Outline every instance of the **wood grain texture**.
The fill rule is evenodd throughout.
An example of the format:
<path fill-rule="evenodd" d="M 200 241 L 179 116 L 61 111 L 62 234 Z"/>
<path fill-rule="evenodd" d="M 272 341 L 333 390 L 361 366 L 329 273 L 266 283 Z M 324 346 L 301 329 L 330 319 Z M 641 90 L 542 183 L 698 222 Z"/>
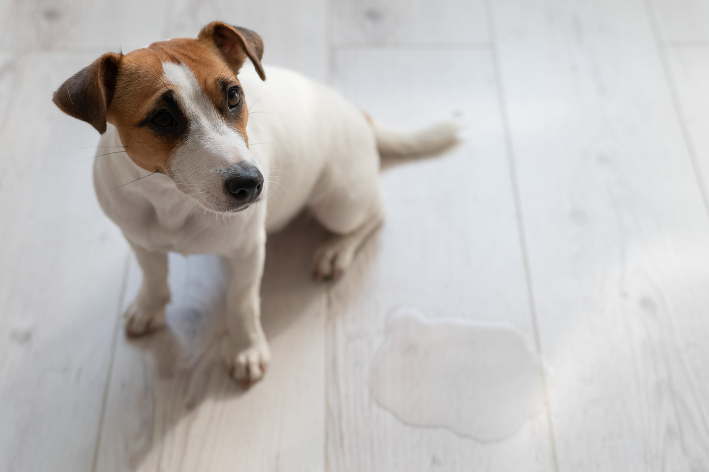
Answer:
<path fill-rule="evenodd" d="M 0 211 L 3 219 L 0 228 L 0 400 L 0 471 L 56 470 L 90 472 L 95 448 L 115 324 L 128 251 L 121 234 L 99 210 L 91 183 L 91 162 L 81 162 L 92 157 L 97 135 L 90 126 L 67 118 L 51 104 L 51 91 L 88 59 L 81 55 L 39 55 L 18 58 L 4 56 L 0 61 Z"/>
<path fill-rule="evenodd" d="M 709 471 L 709 317 L 709 223 L 700 185 L 709 181 L 709 118 L 708 4 L 698 0 L 491 0 L 486 11 L 483 0 L 333 0 L 198 1 L 0 0 L 0 471 L 7 471 L 364 471 Z M 91 184 L 91 159 L 97 136 L 90 126 L 62 115 L 50 102 L 54 88 L 105 50 L 135 48 L 166 37 L 195 36 L 201 26 L 217 18 L 258 31 L 266 41 L 265 62 L 292 68 L 333 84 L 372 116 L 402 127 L 423 125 L 459 110 L 468 124 L 462 144 L 440 156 L 391 166 L 381 176 L 387 207 L 386 225 L 363 249 L 350 272 L 338 283 L 320 286 L 309 281 L 309 260 L 324 232 L 306 218 L 270 240 L 262 295 L 264 327 L 273 347 L 273 366 L 263 382 L 244 392 L 227 377 L 219 357 L 225 273 L 215 256 L 171 257 L 173 300 L 168 312 L 170 329 L 144 340 L 126 341 L 118 314 L 135 292 L 141 276 L 129 253 L 118 229 L 99 211 Z M 373 402 L 369 394 L 370 371 L 390 312 L 400 305 L 414 305 L 430 317 L 510 319 L 532 341 L 535 316 L 547 373 L 550 407 L 502 442 L 481 444 L 442 429 L 409 427 Z M 531 279 L 531 299 L 524 270 L 525 247 Z M 511 142 L 512 168 L 509 164 L 505 137 Z"/>
<path fill-rule="evenodd" d="M 0 131 L 4 128 L 4 122 L 8 122 L 12 119 L 10 113 L 12 107 L 15 102 L 15 94 L 11 91 L 21 82 L 22 72 L 21 64 L 23 64 L 19 55 L 11 53 L 0 53 L 0 89 L 3 93 L 0 96 L 0 121 Z M 9 159 L 0 159 L 0 166 L 9 165 Z"/>
<path fill-rule="evenodd" d="M 329 45 L 327 39 L 327 0 L 266 0 L 255 2 L 239 2 L 231 0 L 216 0 L 207 2 L 198 0 L 176 0 L 172 7 L 170 37 L 194 37 L 205 24 L 215 20 L 219 20 L 254 30 L 264 39 L 265 47 L 263 62 L 267 64 L 279 65 L 298 71 L 318 80 L 326 81 L 328 76 Z"/>
<path fill-rule="evenodd" d="M 310 280 L 309 262 L 316 245 L 325 235 L 313 222 L 302 219 L 287 230 L 271 238 L 268 244 L 266 269 L 262 289 L 263 325 L 272 348 L 272 364 L 264 380 L 245 391 L 228 376 L 220 354 L 220 343 L 224 328 L 225 272 L 220 259 L 214 256 L 170 257 L 170 282 L 174 299 L 168 309 L 169 328 L 145 339 L 130 342 L 121 334 L 118 342 L 105 416 L 96 471 L 231 471 L 235 470 L 266 471 L 324 471 L 325 314 L 326 306 L 325 287 Z M 130 301 L 139 288 L 140 270 L 134 261 L 130 271 L 126 302 Z"/>
<path fill-rule="evenodd" d="M 707 369 L 709 322 L 705 312 L 709 303 L 709 221 L 642 1 L 493 0 L 493 15 L 512 139 L 543 354 L 553 373 L 550 383 L 552 418 L 560 471 L 656 470 L 703 470 L 709 467 L 709 425 Z"/>
<path fill-rule="evenodd" d="M 677 107 L 687 135 L 689 151 L 693 154 L 699 182 L 705 190 L 705 197 L 707 193 L 707 183 L 709 179 L 709 126 L 709 67 L 709 49 L 670 49 L 666 49 L 668 68 L 676 91 Z"/>
<path fill-rule="evenodd" d="M 374 117 L 398 126 L 419 126 L 461 111 L 468 126 L 462 144 L 440 157 L 402 164 L 385 171 L 382 180 L 387 215 L 384 227 L 360 252 L 352 270 L 330 290 L 328 362 L 328 471 L 390 470 L 515 471 L 524 463 L 524 470 L 553 471 L 546 415 L 540 414 L 509 439 L 485 446 L 442 429 L 409 427 L 375 404 L 369 393 L 370 371 L 378 348 L 382 345 L 387 314 L 400 305 L 413 305 L 430 317 L 449 316 L 465 319 L 503 319 L 512 321 L 532 339 L 532 323 L 499 110 L 490 52 L 471 50 L 409 51 L 379 49 L 338 52 L 333 76 L 336 87 Z"/>
<path fill-rule="evenodd" d="M 7 26 L 11 20 L 11 16 L 10 14 L 12 7 L 12 0 L 0 0 L 0 28 L 4 31 L 6 30 Z M 0 36 L 0 42 L 2 39 Z"/>
<path fill-rule="evenodd" d="M 38 0 L 21 1 L 15 0 L 10 3 L 7 9 L 8 19 L 7 25 L 0 34 L 0 46 L 5 49 L 28 51 L 34 49 L 44 49 L 63 50 L 70 42 L 73 36 L 75 28 L 80 25 L 84 17 L 84 12 L 89 3 L 85 0 L 70 1 L 66 2 L 58 1 L 43 2 Z"/>
<path fill-rule="evenodd" d="M 659 21 L 662 40 L 669 42 L 690 46 L 700 42 L 704 46 L 709 45 L 709 3 L 704 0 L 647 0 Z"/>
<path fill-rule="evenodd" d="M 145 46 L 152 42 L 165 39 L 169 27 L 168 0 L 153 0 L 149 1 L 131 0 L 118 2 L 83 0 L 15 0 L 8 14 L 12 19 L 0 37 L 0 45 L 3 49 L 24 51 L 33 50 L 52 50 L 57 51 L 80 50 L 99 54 L 108 50 L 117 51 L 121 49 L 125 52 Z"/>
<path fill-rule="evenodd" d="M 488 40 L 483 0 L 447 0 L 432 2 L 417 0 L 332 0 L 332 17 L 331 40 L 334 45 L 418 45 L 447 44 L 455 47 L 466 44 L 485 44 Z"/>

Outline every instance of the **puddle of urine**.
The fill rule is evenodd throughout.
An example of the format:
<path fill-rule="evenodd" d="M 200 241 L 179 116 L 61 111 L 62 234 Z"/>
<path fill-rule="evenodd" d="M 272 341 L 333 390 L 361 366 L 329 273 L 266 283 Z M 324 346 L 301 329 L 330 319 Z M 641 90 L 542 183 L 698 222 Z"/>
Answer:
<path fill-rule="evenodd" d="M 502 440 L 517 431 L 527 419 L 541 410 L 544 404 L 544 393 L 541 362 L 523 334 L 510 323 L 493 321 L 473 321 L 449 319 L 426 319 L 418 309 L 402 308 L 395 311 L 388 319 L 385 342 L 376 357 L 371 374 L 371 394 L 379 405 L 392 413 L 404 423 L 415 426 L 447 428 L 458 434 L 484 442 Z"/>

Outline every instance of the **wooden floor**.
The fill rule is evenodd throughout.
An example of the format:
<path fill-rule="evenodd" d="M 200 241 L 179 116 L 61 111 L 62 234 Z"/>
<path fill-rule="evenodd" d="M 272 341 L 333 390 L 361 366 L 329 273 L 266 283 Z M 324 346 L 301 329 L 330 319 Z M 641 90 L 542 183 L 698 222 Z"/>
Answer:
<path fill-rule="evenodd" d="M 167 471 L 389 471 L 600 472 L 709 471 L 709 0 L 109 0 L 0 0 L 0 472 Z M 459 111 L 467 123 L 461 145 L 440 157 L 390 168 L 381 176 L 387 208 L 387 224 L 361 251 L 353 269 L 338 283 L 323 286 L 308 279 L 309 257 L 326 234 L 307 217 L 270 239 L 263 293 L 263 322 L 273 350 L 273 365 L 265 380 L 245 392 L 228 379 L 212 343 L 223 310 L 224 272 L 219 260 L 209 256 L 170 259 L 174 299 L 168 313 L 170 329 L 135 343 L 123 337 L 121 312 L 136 290 L 141 275 L 119 230 L 101 213 L 92 190 L 91 159 L 98 136 L 90 126 L 65 117 L 50 103 L 51 93 L 60 83 L 107 49 L 128 51 L 166 37 L 191 36 L 213 18 L 253 28 L 266 39 L 265 63 L 285 65 L 331 84 L 372 115 L 399 126 L 417 126 Z M 507 439 L 483 444 L 441 428 L 421 428 L 403 423 L 371 399 L 370 370 L 384 339 L 387 315 L 401 305 L 414 306 L 429 317 L 506 320 L 518 327 L 544 358 L 546 407 Z"/>

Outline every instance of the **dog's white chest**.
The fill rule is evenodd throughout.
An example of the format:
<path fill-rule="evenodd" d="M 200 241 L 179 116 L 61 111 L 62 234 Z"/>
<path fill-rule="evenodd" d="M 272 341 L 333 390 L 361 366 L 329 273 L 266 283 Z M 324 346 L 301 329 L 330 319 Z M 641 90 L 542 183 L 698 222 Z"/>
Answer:
<path fill-rule="evenodd" d="M 156 174 L 120 187 L 96 192 L 104 210 L 121 228 L 128 239 L 150 250 L 164 252 L 175 252 L 187 255 L 191 254 L 212 253 L 227 255 L 237 250 L 241 241 L 252 236 L 251 231 L 258 231 L 265 207 L 260 205 L 232 215 L 220 214 L 206 211 L 195 202 L 177 189 L 170 179 L 160 174 Z M 128 173 L 122 177 L 122 166 L 116 164 L 120 157 L 104 165 L 98 162 L 95 170 L 96 174 L 109 173 L 115 176 L 115 180 L 129 182 L 135 178 Z"/>
<path fill-rule="evenodd" d="M 246 222 L 256 218 L 256 215 L 248 214 L 228 216 L 208 212 L 190 201 L 174 203 L 172 207 L 167 208 L 168 202 L 162 208 L 152 205 L 152 210 L 147 206 L 140 219 L 128 222 L 122 228 L 132 240 L 154 250 L 165 252 L 176 252 L 184 255 L 208 253 L 230 254 L 238 248 L 239 241 L 250 236 Z M 244 211 L 250 213 L 260 212 L 259 208 L 252 208 Z"/>

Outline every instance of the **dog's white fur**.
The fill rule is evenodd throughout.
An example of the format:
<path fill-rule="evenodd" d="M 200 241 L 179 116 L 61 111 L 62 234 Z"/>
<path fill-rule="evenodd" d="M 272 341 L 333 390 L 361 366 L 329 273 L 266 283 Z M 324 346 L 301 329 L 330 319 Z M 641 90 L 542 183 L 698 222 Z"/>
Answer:
<path fill-rule="evenodd" d="M 250 382 L 261 378 L 270 360 L 268 345 L 260 324 L 259 288 L 263 269 L 266 234 L 281 229 L 306 206 L 334 236 L 317 251 L 312 270 L 322 278 L 337 276 L 347 268 L 360 244 L 381 224 L 383 213 L 378 179 L 380 150 L 392 154 L 432 151 L 454 141 L 457 125 L 449 121 L 418 133 L 401 133 L 368 122 L 362 112 L 337 93 L 294 72 L 275 67 L 266 68 L 268 79 L 265 83 L 247 66 L 238 74 L 251 112 L 246 132 L 250 146 L 237 131 L 223 123 L 186 65 L 163 64 L 164 79 L 178 87 L 177 101 L 187 114 L 191 125 L 186 139 L 172 156 L 171 178 L 159 173 L 125 185 L 148 174 L 123 154 L 97 157 L 94 169 L 94 180 L 99 202 L 108 216 L 117 223 L 134 250 L 145 275 L 139 294 L 127 310 L 126 332 L 140 335 L 164 323 L 165 307 L 171 297 L 167 283 L 167 253 L 171 251 L 183 254 L 214 253 L 224 256 L 233 275 L 228 285 L 226 361 L 235 379 Z M 241 160 L 255 164 L 266 179 L 262 201 L 238 213 L 216 213 L 225 207 L 222 172 Z M 116 129 L 111 125 L 101 140 L 98 155 L 122 148 Z"/>

